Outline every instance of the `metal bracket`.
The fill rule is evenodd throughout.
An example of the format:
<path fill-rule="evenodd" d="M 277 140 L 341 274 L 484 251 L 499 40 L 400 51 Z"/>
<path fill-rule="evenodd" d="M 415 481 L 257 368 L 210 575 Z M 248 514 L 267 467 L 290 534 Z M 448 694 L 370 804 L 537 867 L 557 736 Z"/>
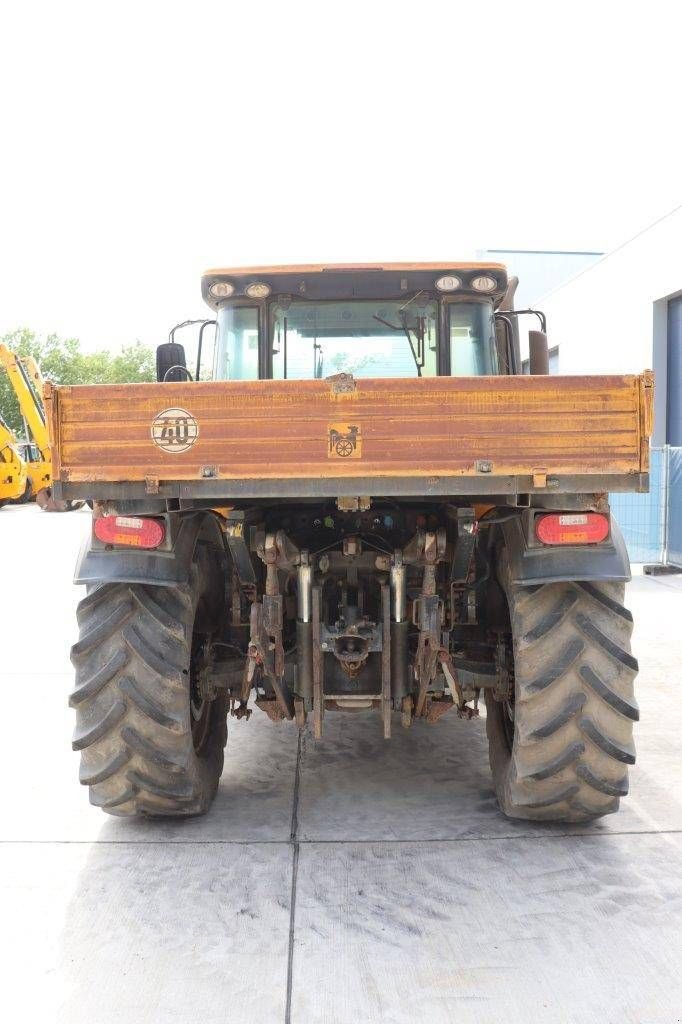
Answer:
<path fill-rule="evenodd" d="M 333 395 L 351 394 L 357 390 L 357 386 L 352 373 L 342 372 L 337 374 L 329 376 L 326 379 L 329 384 Z"/>
<path fill-rule="evenodd" d="M 458 583 L 463 584 L 467 582 L 472 558 L 478 533 L 478 525 L 474 508 L 462 508 L 457 510 L 457 541 L 450 568 L 450 582 L 454 584 Z"/>
<path fill-rule="evenodd" d="M 466 703 L 452 658 L 449 652 L 442 648 L 438 653 L 438 659 L 440 663 L 454 703 L 457 708 L 458 717 L 467 719 L 471 719 L 479 716 L 478 701 L 478 690 L 474 699 L 473 707 Z"/>
<path fill-rule="evenodd" d="M 255 599 L 257 582 L 254 566 L 250 556 L 249 549 L 245 536 L 245 525 L 243 521 L 237 522 L 228 522 L 224 528 L 227 544 L 239 582 L 248 599 L 252 601 Z"/>
<path fill-rule="evenodd" d="M 436 576 L 436 565 L 445 555 L 445 530 L 439 530 L 435 532 L 418 533 L 403 552 L 404 561 L 408 561 L 408 548 L 410 548 L 409 559 L 423 565 L 423 577 L 421 594 L 413 603 L 413 621 L 419 630 L 418 646 L 415 661 L 415 673 L 418 683 L 418 691 L 414 711 L 415 717 L 421 717 L 425 712 L 427 692 L 436 675 L 439 651 L 441 647 L 441 631 L 443 619 L 443 602 L 437 595 Z"/>
<path fill-rule="evenodd" d="M 264 675 L 269 679 L 284 717 L 291 720 L 294 716 L 293 696 L 284 681 L 284 662 L 280 623 L 281 619 L 281 596 L 265 595 L 263 603 L 255 602 L 251 607 L 249 646 L 243 681 L 242 700 L 246 700 L 256 673 L 256 669 L 260 667 Z"/>
<path fill-rule="evenodd" d="M 360 496 L 358 497 L 337 497 L 336 503 L 338 510 L 344 512 L 367 511 L 372 506 L 372 499 L 368 496 Z"/>

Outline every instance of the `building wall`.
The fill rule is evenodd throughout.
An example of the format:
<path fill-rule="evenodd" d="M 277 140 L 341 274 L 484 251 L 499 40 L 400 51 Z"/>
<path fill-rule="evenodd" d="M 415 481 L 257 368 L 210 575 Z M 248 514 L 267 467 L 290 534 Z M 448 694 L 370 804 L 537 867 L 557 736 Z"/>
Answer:
<path fill-rule="evenodd" d="M 559 347 L 559 372 L 564 374 L 603 373 L 633 373 L 652 367 L 656 374 L 655 424 L 654 444 L 665 443 L 667 379 L 667 299 L 682 293 L 682 207 L 680 207 L 563 285 L 541 298 L 538 303 L 547 315 L 550 345 Z"/>
<path fill-rule="evenodd" d="M 580 251 L 564 251 L 501 249 L 487 249 L 476 252 L 476 258 L 483 261 L 489 260 L 505 264 L 510 277 L 516 276 L 520 279 L 515 298 L 516 309 L 533 307 L 541 296 L 563 284 L 594 263 L 602 256 L 604 252 Z"/>

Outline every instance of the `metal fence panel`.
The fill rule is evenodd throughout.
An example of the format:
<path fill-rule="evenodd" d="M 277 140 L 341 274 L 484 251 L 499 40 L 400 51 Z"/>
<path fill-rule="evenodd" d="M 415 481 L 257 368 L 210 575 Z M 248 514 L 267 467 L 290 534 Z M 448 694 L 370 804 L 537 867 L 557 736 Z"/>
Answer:
<path fill-rule="evenodd" d="M 668 503 L 667 526 L 667 543 L 666 560 L 668 564 L 682 567 L 682 447 L 668 447 Z"/>
<path fill-rule="evenodd" d="M 627 546 L 631 563 L 662 563 L 665 559 L 666 533 L 666 521 L 668 517 L 668 460 L 666 447 L 651 448 L 650 471 L 650 490 L 647 494 L 631 493 L 613 493 L 609 497 L 612 513 L 620 526 Z M 680 462 L 678 512 L 682 509 L 682 456 Z M 681 453 L 682 449 L 672 449 Z"/>

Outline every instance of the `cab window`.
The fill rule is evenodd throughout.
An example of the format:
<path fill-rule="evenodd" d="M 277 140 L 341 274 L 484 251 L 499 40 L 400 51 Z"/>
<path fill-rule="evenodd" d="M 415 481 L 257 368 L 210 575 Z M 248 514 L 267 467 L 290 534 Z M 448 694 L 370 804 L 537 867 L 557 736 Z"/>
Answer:
<path fill-rule="evenodd" d="M 253 307 L 227 305 L 217 310 L 218 332 L 216 341 L 214 363 L 214 380 L 257 380 L 259 376 L 259 338 L 258 309 Z"/>
<path fill-rule="evenodd" d="M 499 372 L 492 305 L 488 303 L 477 303 L 459 302 L 448 304 L 448 314 L 450 357 L 450 372 L 452 376 L 468 376 L 491 375 Z"/>
<path fill-rule="evenodd" d="M 350 373 L 359 378 L 403 378 L 437 375 L 437 308 L 435 302 L 423 296 L 415 296 L 412 300 L 402 301 L 387 300 L 326 302 L 291 301 L 276 303 L 271 308 L 271 343 L 273 377 L 277 379 L 317 379 L 343 372 Z"/>

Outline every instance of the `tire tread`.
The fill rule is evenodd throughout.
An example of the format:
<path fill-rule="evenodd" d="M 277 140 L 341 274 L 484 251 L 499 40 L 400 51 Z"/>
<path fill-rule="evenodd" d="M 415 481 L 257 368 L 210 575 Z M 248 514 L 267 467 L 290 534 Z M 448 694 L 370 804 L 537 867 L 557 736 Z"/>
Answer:
<path fill-rule="evenodd" d="M 194 566 L 189 587 L 174 589 L 135 584 L 104 584 L 95 587 L 80 603 L 77 614 L 81 635 L 71 651 L 77 679 L 69 702 L 76 712 L 76 724 L 72 746 L 81 752 L 80 782 L 89 787 L 91 803 L 117 816 L 186 816 L 205 812 L 214 796 L 222 770 L 226 737 L 226 700 L 219 696 L 211 705 L 211 721 L 207 742 L 198 754 L 193 746 L 188 695 L 190 644 L 195 611 L 210 583 Z"/>
<path fill-rule="evenodd" d="M 516 689 L 513 748 L 511 752 L 503 725 L 504 708 L 486 691 L 488 733 L 491 765 L 498 801 L 509 817 L 572 822 L 586 821 L 617 810 L 620 798 L 628 794 L 628 767 L 636 761 L 631 729 L 639 714 L 633 686 L 638 664 L 630 652 L 631 614 L 623 603 L 624 585 L 619 583 L 550 583 L 531 589 L 513 584 L 504 550 L 500 562 L 500 579 L 507 594 L 514 641 L 514 669 Z"/>

